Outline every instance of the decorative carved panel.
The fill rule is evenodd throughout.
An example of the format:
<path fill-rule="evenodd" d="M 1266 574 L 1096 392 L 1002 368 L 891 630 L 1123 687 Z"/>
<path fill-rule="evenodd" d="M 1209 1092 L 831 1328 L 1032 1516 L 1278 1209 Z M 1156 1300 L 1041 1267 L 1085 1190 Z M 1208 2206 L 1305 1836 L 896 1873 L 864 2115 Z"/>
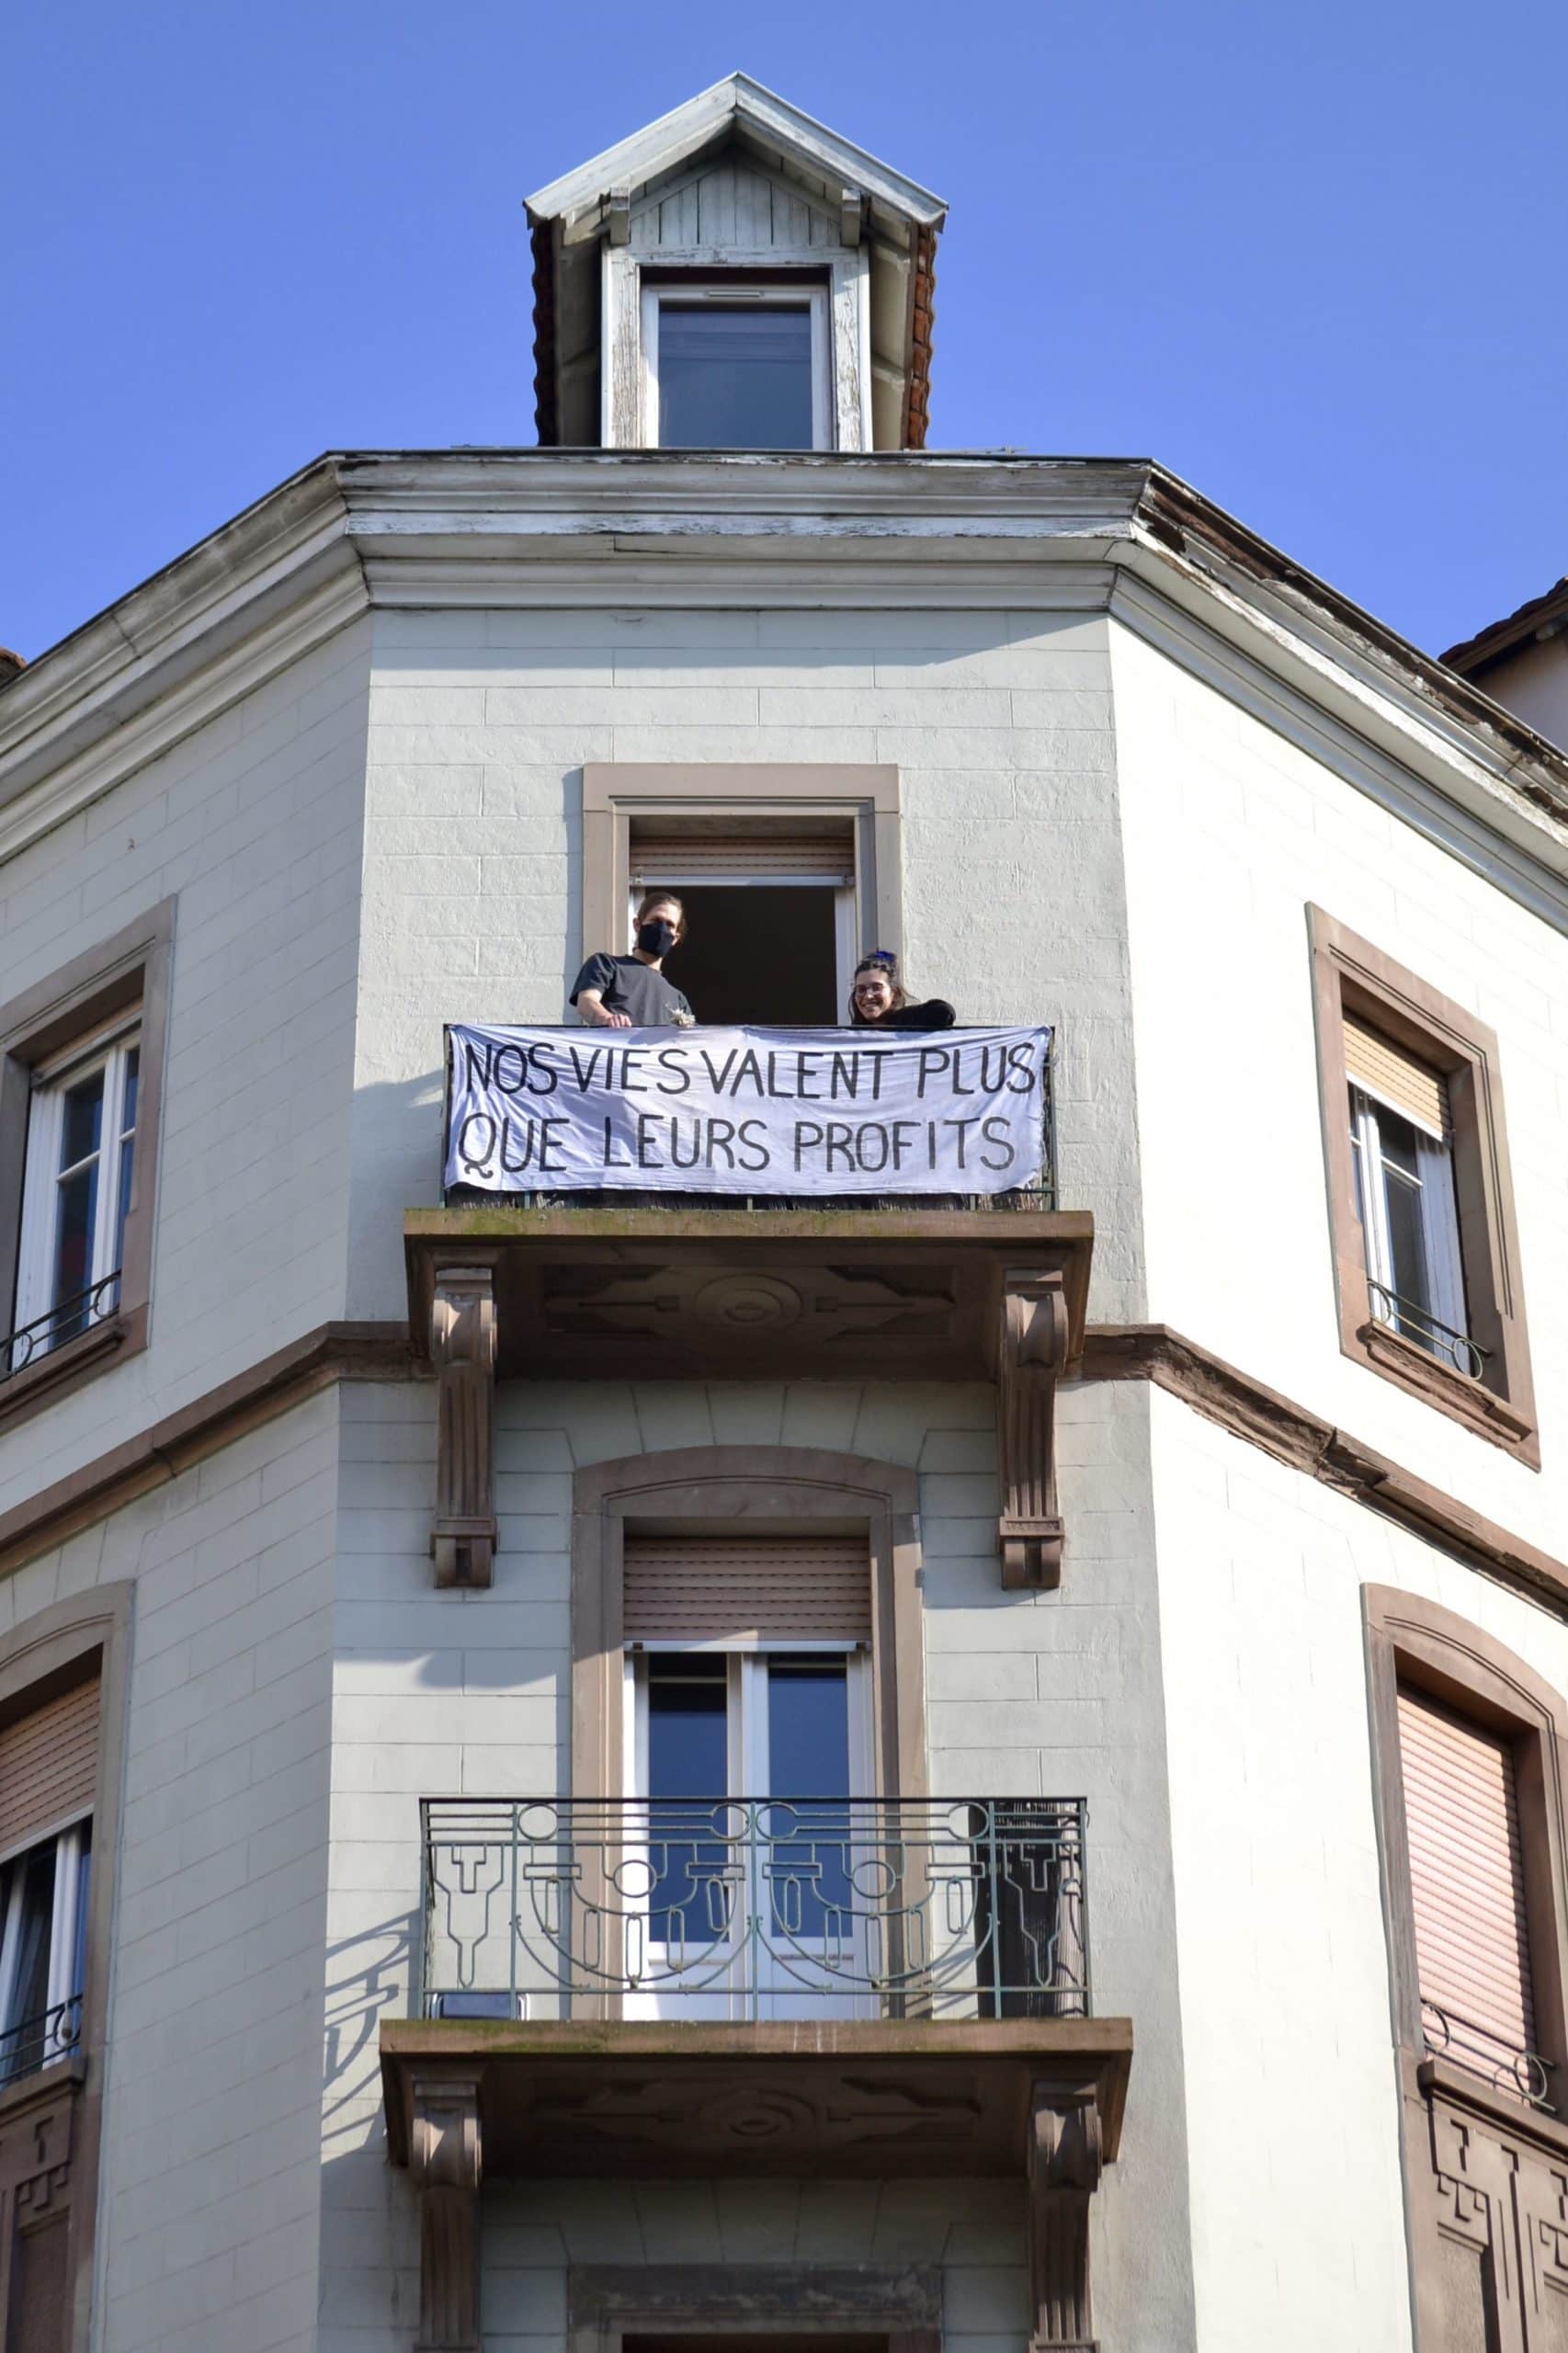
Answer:
<path fill-rule="evenodd" d="M 1057 1509 L 1054 1445 L 1054 1409 L 1057 1381 L 1068 1359 L 1071 1328 L 1062 1275 L 1034 1271 L 1004 1273 L 998 1358 L 998 1437 L 1004 1506 L 998 1529 L 1005 1588 L 1055 1587 L 1062 1576 L 1062 1524 Z"/>
<path fill-rule="evenodd" d="M 429 1349 L 438 1381 L 437 1441 L 437 1504 L 431 1541 L 437 1586 L 489 1586 L 497 1531 L 494 1505 L 492 1458 L 497 1330 L 492 1269 L 488 1265 L 467 1264 L 436 1269 Z"/>
<path fill-rule="evenodd" d="M 1453 2071 L 1424 2067 L 1430 2167 L 1416 2255 L 1420 2353 L 1568 2353 L 1568 2131 L 1502 2095 L 1452 2084 Z"/>
<path fill-rule="evenodd" d="M 824 1372 L 835 1351 L 864 1343 L 941 1340 L 954 1323 L 955 1287 L 950 1277 L 933 1267 L 817 1265 L 788 1274 L 757 1267 L 717 1270 L 710 1265 L 688 1263 L 641 1267 L 562 1267 L 546 1274 L 543 1286 L 545 1328 L 552 1338 L 606 1335 L 674 1349 L 699 1348 L 706 1358 L 726 1348 L 743 1362 L 761 1339 L 771 1346 L 787 1333 L 791 1346 L 823 1351 Z"/>
<path fill-rule="evenodd" d="M 69 2068 L 56 2067 L 0 2112 L 0 2353 L 65 2353 L 69 2341 L 70 2305 L 68 2254 L 74 2140 L 80 2085 Z"/>

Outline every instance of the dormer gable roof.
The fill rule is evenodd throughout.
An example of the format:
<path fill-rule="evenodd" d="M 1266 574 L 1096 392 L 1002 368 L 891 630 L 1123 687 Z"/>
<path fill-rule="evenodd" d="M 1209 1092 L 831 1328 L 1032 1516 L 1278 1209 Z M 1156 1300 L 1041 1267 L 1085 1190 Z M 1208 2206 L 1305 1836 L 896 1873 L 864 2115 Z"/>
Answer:
<path fill-rule="evenodd" d="M 696 219 L 701 225 L 687 250 L 647 256 L 688 269 L 804 258 L 831 268 L 834 256 L 860 255 L 864 326 L 869 346 L 869 424 L 858 446 L 896 449 L 923 448 L 927 418 L 935 247 L 948 209 L 942 199 L 743 74 L 735 73 L 526 199 L 534 250 L 536 422 L 541 446 L 594 446 L 606 438 L 602 397 L 608 324 L 600 287 L 606 248 L 688 245 L 668 230 L 672 219 Z M 681 209 L 675 199 L 698 189 L 717 199 Z M 759 250 L 790 244 L 801 249 L 791 256 Z M 769 233 L 756 234 L 758 212 L 769 217 Z M 742 192 L 738 208 L 727 200 L 733 187 Z M 619 350 L 610 365 L 633 364 Z M 665 224 L 650 235 L 651 218 Z"/>
<path fill-rule="evenodd" d="M 608 200 L 619 190 L 635 193 L 658 177 L 733 142 L 809 187 L 814 180 L 818 197 L 837 206 L 839 187 L 852 184 L 869 200 L 871 210 L 938 231 L 946 219 L 946 202 L 738 71 L 525 199 L 530 223 L 559 222 L 577 236 L 607 227 Z"/>

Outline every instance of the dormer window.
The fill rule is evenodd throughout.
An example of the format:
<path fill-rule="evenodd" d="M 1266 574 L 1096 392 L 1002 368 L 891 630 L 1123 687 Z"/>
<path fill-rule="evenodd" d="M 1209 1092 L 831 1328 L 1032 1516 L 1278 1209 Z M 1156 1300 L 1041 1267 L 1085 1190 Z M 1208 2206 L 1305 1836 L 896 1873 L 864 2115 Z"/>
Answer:
<path fill-rule="evenodd" d="M 642 320 L 645 410 L 650 445 L 668 449 L 808 449 L 833 447 L 827 382 L 827 306 L 825 288 L 757 286 L 737 278 L 707 285 L 643 283 Z"/>
<path fill-rule="evenodd" d="M 742 74 L 735 74 L 539 191 L 528 203 L 533 243 L 539 439 L 542 445 L 665 449 L 859 452 L 922 449 L 926 431 L 936 244 L 946 212 L 940 199 Z"/>

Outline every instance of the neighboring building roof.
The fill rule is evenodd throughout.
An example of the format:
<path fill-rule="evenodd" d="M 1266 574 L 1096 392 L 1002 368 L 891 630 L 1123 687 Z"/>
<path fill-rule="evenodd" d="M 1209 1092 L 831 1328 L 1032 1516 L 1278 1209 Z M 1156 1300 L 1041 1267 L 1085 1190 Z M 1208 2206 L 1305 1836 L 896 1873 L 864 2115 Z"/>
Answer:
<path fill-rule="evenodd" d="M 1451 647 L 1440 658 L 1448 667 L 1471 676 L 1526 640 L 1541 635 L 1557 635 L 1561 627 L 1568 626 L 1568 574 L 1545 592 L 1525 602 L 1512 613 L 1485 627 L 1471 638 Z"/>

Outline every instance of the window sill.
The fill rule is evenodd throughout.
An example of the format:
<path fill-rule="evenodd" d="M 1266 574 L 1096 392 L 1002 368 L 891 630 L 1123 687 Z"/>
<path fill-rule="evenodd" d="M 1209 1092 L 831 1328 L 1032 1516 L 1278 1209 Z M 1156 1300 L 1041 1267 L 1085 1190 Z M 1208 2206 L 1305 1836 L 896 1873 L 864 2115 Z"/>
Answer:
<path fill-rule="evenodd" d="M 1534 1424 L 1518 1414 L 1507 1401 L 1456 1368 L 1445 1364 L 1415 1343 L 1373 1317 L 1355 1327 L 1353 1344 L 1346 1347 L 1346 1353 L 1437 1408 L 1475 1434 L 1500 1447 L 1531 1468 L 1540 1468 L 1539 1438 Z"/>
<path fill-rule="evenodd" d="M 1568 2157 L 1568 2128 L 1557 2112 L 1534 2107 L 1520 2096 L 1499 2087 L 1449 2061 L 1429 2054 L 1415 2060 L 1415 2081 L 1420 2093 L 1428 2098 L 1438 2097 L 1471 2112 L 1509 2133 L 1528 2135 L 1560 2159 Z"/>
<path fill-rule="evenodd" d="M 109 1368 L 140 1351 L 146 1344 L 147 1308 L 144 1303 L 119 1311 L 49 1352 L 0 1383 L 0 1431 L 40 1410 Z"/>

